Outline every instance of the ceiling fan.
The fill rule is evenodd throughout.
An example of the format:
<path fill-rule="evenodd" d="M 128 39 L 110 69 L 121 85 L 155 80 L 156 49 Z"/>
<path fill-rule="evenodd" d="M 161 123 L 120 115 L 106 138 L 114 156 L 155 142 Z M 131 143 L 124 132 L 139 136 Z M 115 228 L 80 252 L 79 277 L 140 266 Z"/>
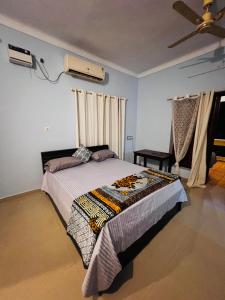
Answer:
<path fill-rule="evenodd" d="M 174 43 L 168 46 L 168 48 L 172 48 L 176 46 L 199 33 L 208 33 L 216 36 L 221 38 L 225 38 L 225 28 L 215 24 L 218 21 L 225 15 L 225 7 L 219 11 L 217 13 L 214 17 L 213 13 L 210 11 L 211 5 L 212 5 L 214 1 L 212 0 L 203 0 L 203 6 L 204 12 L 202 16 L 200 16 L 187 5 L 182 1 L 176 1 L 173 5 L 173 9 L 174 9 L 180 14 L 195 25 L 197 26 L 195 30 Z"/>

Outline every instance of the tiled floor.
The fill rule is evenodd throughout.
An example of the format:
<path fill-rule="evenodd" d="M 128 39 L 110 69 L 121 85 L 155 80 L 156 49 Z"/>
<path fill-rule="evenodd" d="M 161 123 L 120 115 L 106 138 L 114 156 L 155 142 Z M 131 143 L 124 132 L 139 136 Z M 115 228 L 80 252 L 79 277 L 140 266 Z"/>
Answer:
<path fill-rule="evenodd" d="M 104 294 L 100 297 L 93 297 L 89 299 L 166 300 L 225 300 L 225 189 L 210 182 L 205 189 L 190 189 L 191 202 L 177 215 L 168 224 L 124 271 L 120 279 L 115 286 L 115 292 Z M 76 300 L 83 299 L 81 292 L 81 286 L 85 273 L 79 255 L 68 237 L 48 197 L 43 192 L 36 192 L 6 200 L 0 201 L 0 300 Z"/>
<path fill-rule="evenodd" d="M 217 161 L 210 170 L 209 173 L 209 180 L 216 185 L 220 186 L 225 188 L 225 161 Z"/>

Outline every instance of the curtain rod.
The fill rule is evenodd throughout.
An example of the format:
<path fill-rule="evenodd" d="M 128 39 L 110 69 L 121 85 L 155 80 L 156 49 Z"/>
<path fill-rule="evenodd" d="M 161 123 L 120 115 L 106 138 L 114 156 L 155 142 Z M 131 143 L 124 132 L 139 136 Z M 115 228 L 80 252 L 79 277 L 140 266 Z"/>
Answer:
<path fill-rule="evenodd" d="M 74 92 L 78 91 L 80 93 L 83 91 L 78 89 L 77 90 L 72 88 L 71 91 Z M 87 94 L 91 94 L 94 92 L 90 92 L 86 91 Z M 97 95 L 101 95 L 104 93 L 97 93 Z"/>
<path fill-rule="evenodd" d="M 180 100 L 186 99 L 189 98 L 196 98 L 200 96 L 197 94 L 193 94 L 195 95 L 190 95 L 179 97 L 172 98 L 168 98 L 167 101 Z"/>
<path fill-rule="evenodd" d="M 76 90 L 72 88 L 71 91 L 74 92 L 78 91 L 80 93 L 83 91 L 78 89 Z M 90 94 L 90 95 L 94 93 L 92 92 L 87 91 L 84 93 L 89 94 Z M 104 94 L 102 93 L 97 93 L 96 92 L 97 96 L 101 96 Z"/>
<path fill-rule="evenodd" d="M 78 91 L 80 93 L 83 91 L 78 89 L 73 89 L 72 87 L 71 91 L 74 92 Z M 101 96 L 104 94 L 102 93 L 97 93 L 96 92 L 97 96 Z M 93 92 L 90 92 L 86 91 L 87 94 L 93 94 Z M 128 99 L 127 99 L 123 97 L 120 98 L 124 98 L 124 100 L 128 101 Z M 109 96 L 112 97 L 117 97 L 115 96 Z"/>

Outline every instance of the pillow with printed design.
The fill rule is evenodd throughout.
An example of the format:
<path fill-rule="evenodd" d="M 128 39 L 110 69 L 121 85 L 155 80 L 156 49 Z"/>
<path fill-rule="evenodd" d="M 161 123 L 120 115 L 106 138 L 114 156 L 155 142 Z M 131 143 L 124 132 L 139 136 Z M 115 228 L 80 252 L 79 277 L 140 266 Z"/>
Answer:
<path fill-rule="evenodd" d="M 91 151 L 84 146 L 82 144 L 75 152 L 72 156 L 78 159 L 84 163 L 87 163 L 89 161 L 92 154 L 92 151 Z"/>

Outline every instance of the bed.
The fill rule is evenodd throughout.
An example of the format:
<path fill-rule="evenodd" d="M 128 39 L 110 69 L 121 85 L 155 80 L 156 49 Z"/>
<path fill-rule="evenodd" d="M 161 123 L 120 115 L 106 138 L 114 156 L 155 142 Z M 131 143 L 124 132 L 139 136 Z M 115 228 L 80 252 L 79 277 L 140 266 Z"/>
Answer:
<path fill-rule="evenodd" d="M 98 237 L 82 287 L 83 296 L 90 296 L 106 290 L 110 287 L 117 274 L 121 271 L 123 267 L 163 226 L 173 215 L 179 211 L 182 202 L 187 201 L 186 193 L 179 179 L 160 189 L 145 197 L 125 210 L 105 224 Z M 101 162 L 91 161 L 86 164 L 82 164 L 76 167 L 59 171 L 55 173 L 45 172 L 43 177 L 42 190 L 46 192 L 52 200 L 56 209 L 59 214 L 64 225 L 68 223 L 72 204 L 75 198 L 103 185 L 110 184 L 116 180 L 132 174 L 140 172 L 146 168 L 136 165 L 115 158 L 111 158 Z M 69 149 L 65 150 L 42 152 L 42 162 L 44 171 L 44 164 L 50 159 L 72 155 L 76 149 Z M 108 146 L 87 147 L 94 152 L 108 148 Z"/>

